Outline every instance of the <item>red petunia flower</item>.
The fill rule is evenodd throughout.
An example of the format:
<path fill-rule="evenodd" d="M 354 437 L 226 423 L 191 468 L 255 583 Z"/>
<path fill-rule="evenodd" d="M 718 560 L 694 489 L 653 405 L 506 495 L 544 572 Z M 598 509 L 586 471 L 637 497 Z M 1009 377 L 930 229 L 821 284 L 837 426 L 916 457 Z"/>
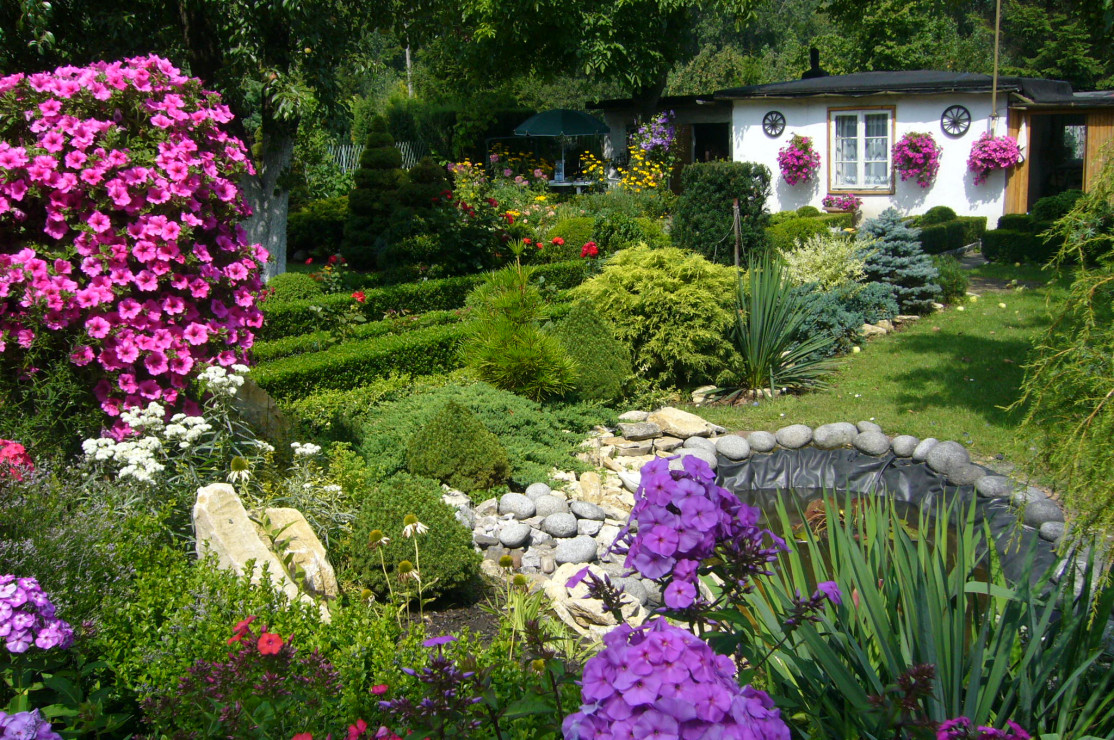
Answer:
<path fill-rule="evenodd" d="M 357 719 L 356 723 L 348 727 L 347 740 L 356 740 L 360 737 L 367 731 L 368 727 L 367 723 L 361 719 Z"/>
<path fill-rule="evenodd" d="M 264 632 L 260 637 L 257 644 L 261 654 L 266 655 L 277 655 L 284 643 L 280 635 L 272 633 Z"/>
<path fill-rule="evenodd" d="M 365 292 L 361 291 L 354 291 L 351 297 L 355 299 L 359 303 L 363 304 L 366 300 L 366 296 Z"/>
<path fill-rule="evenodd" d="M 311 265 L 313 263 L 313 259 L 312 258 L 307 258 L 305 261 L 306 266 L 307 265 Z"/>
<path fill-rule="evenodd" d="M 522 243 L 528 246 L 532 244 L 532 240 L 529 238 L 523 238 Z"/>
<path fill-rule="evenodd" d="M 598 256 L 599 252 L 598 247 L 595 242 L 589 241 L 582 246 L 581 257 L 589 258 Z"/>

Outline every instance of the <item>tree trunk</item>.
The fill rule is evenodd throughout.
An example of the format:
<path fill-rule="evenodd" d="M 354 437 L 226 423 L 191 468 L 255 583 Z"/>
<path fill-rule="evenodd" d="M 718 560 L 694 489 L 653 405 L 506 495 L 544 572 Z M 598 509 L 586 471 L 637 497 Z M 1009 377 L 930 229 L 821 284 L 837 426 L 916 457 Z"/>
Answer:
<path fill-rule="evenodd" d="M 245 175 L 241 182 L 242 189 L 245 200 L 252 210 L 253 215 L 243 223 L 249 244 L 260 243 L 271 254 L 264 273 L 265 280 L 286 271 L 287 221 L 289 206 L 289 190 L 278 182 L 281 175 L 289 170 L 292 162 L 294 146 L 294 135 L 284 134 L 265 141 L 261 158 L 255 175 Z"/>

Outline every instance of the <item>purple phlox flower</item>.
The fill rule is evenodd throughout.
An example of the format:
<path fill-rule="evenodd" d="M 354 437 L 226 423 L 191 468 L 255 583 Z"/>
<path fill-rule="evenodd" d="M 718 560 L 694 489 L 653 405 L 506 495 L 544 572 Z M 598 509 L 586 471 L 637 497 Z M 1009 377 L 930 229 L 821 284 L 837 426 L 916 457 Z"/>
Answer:
<path fill-rule="evenodd" d="M 444 635 L 428 639 L 423 642 L 423 646 L 429 648 L 444 645 L 456 641 L 456 637 L 452 635 Z"/>
<path fill-rule="evenodd" d="M 817 584 L 817 593 L 820 594 L 834 605 L 839 606 L 842 602 L 842 594 L 840 589 L 834 581 L 826 581 Z"/>

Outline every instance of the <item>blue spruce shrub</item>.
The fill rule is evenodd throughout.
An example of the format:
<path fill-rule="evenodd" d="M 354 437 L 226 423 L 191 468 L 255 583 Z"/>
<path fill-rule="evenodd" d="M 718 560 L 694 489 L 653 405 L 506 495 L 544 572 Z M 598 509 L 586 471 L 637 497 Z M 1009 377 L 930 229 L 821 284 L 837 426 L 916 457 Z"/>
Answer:
<path fill-rule="evenodd" d="M 903 222 L 897 209 L 889 208 L 876 218 L 867 221 L 860 229 L 857 238 L 869 244 L 870 252 L 865 265 L 866 281 L 886 283 L 893 287 L 900 310 L 905 313 L 927 313 L 942 290 L 936 281 L 938 273 L 929 256 L 924 253 L 919 242 L 919 231 Z"/>

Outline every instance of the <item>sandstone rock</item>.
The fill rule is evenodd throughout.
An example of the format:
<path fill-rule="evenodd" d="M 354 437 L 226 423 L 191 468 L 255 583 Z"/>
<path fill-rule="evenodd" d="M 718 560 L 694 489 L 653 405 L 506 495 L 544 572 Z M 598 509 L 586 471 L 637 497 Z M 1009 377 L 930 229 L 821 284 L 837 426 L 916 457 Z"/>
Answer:
<path fill-rule="evenodd" d="M 862 337 L 870 339 L 869 338 L 886 335 L 887 331 L 883 328 L 879 326 L 865 323 L 861 326 L 859 331 Z"/>
<path fill-rule="evenodd" d="M 886 332 L 890 332 L 894 330 L 894 325 L 891 321 L 886 319 L 883 319 L 878 321 L 876 325 L 881 328 L 885 330 Z"/>
<path fill-rule="evenodd" d="M 859 451 L 869 455 L 880 456 L 889 452 L 890 448 L 890 440 L 886 435 L 880 432 L 872 431 L 865 431 L 859 433 L 854 439 L 852 445 Z"/>
<path fill-rule="evenodd" d="M 334 569 L 329 561 L 324 547 L 302 513 L 294 508 L 266 508 L 264 513 L 269 521 L 273 534 L 277 532 L 276 553 L 281 559 L 284 553 L 292 556 L 294 564 L 304 573 L 304 582 L 302 586 L 311 593 L 330 599 L 336 598 L 339 592 Z M 253 522 L 265 545 L 269 541 L 262 528 Z"/>
<path fill-rule="evenodd" d="M 577 536 L 569 539 L 565 539 L 558 542 L 555 552 L 555 560 L 558 564 L 577 563 L 587 563 L 595 561 L 598 557 L 596 540 L 587 536 Z"/>
<path fill-rule="evenodd" d="M 494 515 L 498 513 L 498 499 L 494 498 L 490 498 L 477 505 L 475 509 L 477 516 L 481 517 Z"/>
<path fill-rule="evenodd" d="M 746 439 L 752 451 L 762 453 L 770 452 L 776 447 L 777 441 L 774 434 L 764 431 L 756 431 L 749 434 Z"/>
<path fill-rule="evenodd" d="M 618 417 L 619 421 L 626 422 L 643 422 L 647 420 L 649 413 L 645 411 L 633 410 L 625 412 Z"/>
<path fill-rule="evenodd" d="M 529 485 L 526 489 L 524 495 L 531 499 L 535 499 L 543 495 L 549 495 L 552 490 L 550 486 L 543 482 L 537 482 Z"/>
<path fill-rule="evenodd" d="M 618 425 L 622 436 L 628 440 L 633 441 L 646 440 L 662 436 L 662 429 L 656 423 L 644 422 L 621 423 Z"/>
<path fill-rule="evenodd" d="M 909 435 L 899 435 L 893 439 L 891 445 L 894 453 L 896 457 L 910 458 L 920 442 L 919 438 Z"/>
<path fill-rule="evenodd" d="M 671 407 L 663 407 L 649 414 L 647 421 L 657 424 L 664 434 L 684 439 L 694 436 L 709 436 L 712 430 L 711 425 L 706 421 L 697 415 Z"/>
<path fill-rule="evenodd" d="M 642 440 L 638 441 L 630 441 L 616 444 L 614 447 L 616 456 L 621 457 L 630 457 L 651 454 L 654 448 L 652 440 Z"/>
<path fill-rule="evenodd" d="M 668 453 L 673 451 L 681 447 L 684 441 L 675 437 L 661 437 L 654 440 L 654 451 Z M 691 438 L 694 439 L 703 439 L 701 438 Z"/>
<path fill-rule="evenodd" d="M 603 525 L 603 521 L 586 519 L 577 519 L 577 534 L 580 536 L 588 536 L 593 537 L 598 534 Z"/>
<path fill-rule="evenodd" d="M 618 526 L 605 523 L 596 536 L 600 549 L 605 550 L 611 547 L 615 540 L 619 535 L 622 529 Z"/>
<path fill-rule="evenodd" d="M 544 531 L 556 538 L 567 538 L 574 537 L 577 532 L 577 521 L 575 516 L 570 513 L 558 513 L 548 516 L 544 521 L 542 527 Z"/>
<path fill-rule="evenodd" d="M 510 514 L 517 519 L 526 519 L 535 515 L 536 507 L 533 500 L 522 494 L 516 493 L 508 493 L 503 495 L 499 502 L 498 511 L 500 515 Z"/>
<path fill-rule="evenodd" d="M 581 474 L 579 482 L 580 492 L 580 498 L 585 501 L 592 503 L 599 503 L 602 497 L 602 484 L 598 473 L 588 471 Z"/>
<path fill-rule="evenodd" d="M 1012 484 L 1009 479 L 1003 476 L 988 475 L 977 480 L 974 485 L 979 496 L 994 498 L 1002 498 L 1009 497 L 1012 491 Z"/>
<path fill-rule="evenodd" d="M 794 424 L 779 429 L 775 434 L 775 438 L 780 445 L 788 449 L 798 449 L 806 445 L 812 440 L 813 432 L 811 428 L 806 425 L 800 424 Z"/>
<path fill-rule="evenodd" d="M 925 462 L 928 454 L 939 442 L 936 438 L 929 437 L 921 441 L 914 450 L 912 458 L 915 462 Z"/>
<path fill-rule="evenodd" d="M 526 545 L 530 539 L 532 528 L 527 524 L 520 522 L 508 522 L 499 530 L 498 537 L 501 544 L 508 548 L 517 548 Z"/>
<path fill-rule="evenodd" d="M 691 398 L 692 404 L 696 406 L 702 406 L 707 400 L 707 396 L 711 393 L 716 390 L 717 386 L 711 385 L 707 385 L 696 388 L 692 391 Z"/>
<path fill-rule="evenodd" d="M 569 511 L 569 506 L 565 500 L 549 494 L 535 498 L 534 500 L 536 516 L 543 518 L 547 517 L 552 514 L 565 512 Z"/>
<path fill-rule="evenodd" d="M 721 437 L 716 440 L 715 446 L 716 452 L 729 460 L 736 461 L 745 459 L 749 457 L 751 453 L 751 449 L 747 440 L 740 436 L 731 434 Z"/>
<path fill-rule="evenodd" d="M 641 481 L 641 474 L 637 471 L 620 471 L 618 474 L 624 488 L 630 492 L 635 493 L 640 485 Z"/>
<path fill-rule="evenodd" d="M 855 437 L 859 432 L 855 425 L 845 422 L 825 424 L 817 427 L 813 430 L 812 444 L 819 449 L 828 450 L 837 449 L 852 444 Z"/>

